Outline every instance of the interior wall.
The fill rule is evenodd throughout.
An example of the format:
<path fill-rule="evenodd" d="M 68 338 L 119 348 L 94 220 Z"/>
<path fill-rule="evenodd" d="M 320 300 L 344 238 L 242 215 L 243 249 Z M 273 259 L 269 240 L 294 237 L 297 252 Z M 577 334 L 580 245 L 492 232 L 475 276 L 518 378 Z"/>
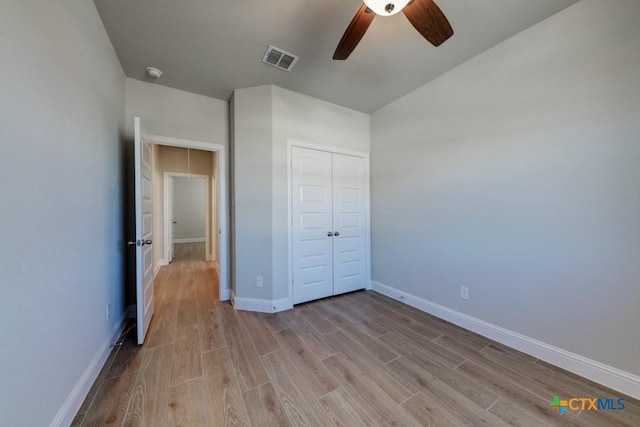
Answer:
<path fill-rule="evenodd" d="M 235 261 L 234 274 L 234 288 L 236 297 L 272 300 L 288 299 L 288 251 L 287 242 L 288 224 L 287 143 L 292 140 L 369 154 L 369 115 L 271 85 L 235 90 L 233 102 L 233 170 L 234 188 L 233 192 L 234 250 Z M 263 288 L 256 288 L 256 276 L 263 276 Z"/>
<path fill-rule="evenodd" d="M 640 2 L 628 0 L 602 2 L 585 0 L 534 26 L 372 114 L 372 165 L 373 279 L 419 297 L 634 374 L 640 375 L 639 330 L 640 224 L 640 120 L 640 25 Z M 459 299 L 459 286 L 470 287 L 470 301 Z"/>
<path fill-rule="evenodd" d="M 221 100 L 130 78 L 126 78 L 126 134 L 128 138 L 133 138 L 133 117 L 137 115 L 141 118 L 145 131 L 156 135 L 215 143 L 229 146 L 229 123 L 228 102 Z"/>
<path fill-rule="evenodd" d="M 154 265 L 158 266 L 166 263 L 164 256 L 165 252 L 164 239 L 164 176 L 165 172 L 204 175 L 210 182 L 215 173 L 212 168 L 213 158 L 213 152 L 207 151 L 160 145 L 155 145 L 158 158 L 158 168 L 154 172 L 154 243 Z M 210 204 L 206 208 L 206 221 L 211 224 L 217 220 L 218 209 Z M 209 259 L 213 257 L 211 247 L 207 246 L 206 252 Z M 215 241 L 213 234 L 213 227 L 210 227 L 210 242 Z"/>
<path fill-rule="evenodd" d="M 31 0 L 3 0 L 0 16 L 0 38 L 2 94 L 0 98 L 0 169 L 3 179 L 0 188 L 0 291 L 1 335 L 0 356 L 0 426 L 50 425 L 94 359 L 103 355 L 121 322 L 123 311 L 123 261 L 126 245 L 123 239 L 123 148 L 125 77 L 93 2 L 77 0 L 46 2 Z M 111 303 L 111 318 L 106 318 L 106 305 Z M 68 407 L 72 417 L 78 408 Z M 70 423 L 70 419 L 59 418 L 59 422 Z"/>
<path fill-rule="evenodd" d="M 206 237 L 205 227 L 206 215 L 205 190 L 206 178 L 196 178 L 174 177 L 174 221 L 176 221 L 173 239 L 182 240 L 189 240 L 200 239 L 204 241 Z"/>
<path fill-rule="evenodd" d="M 270 159 L 272 155 L 272 86 L 259 87 L 235 90 L 233 102 L 234 129 L 232 174 L 233 178 L 232 209 L 233 216 L 232 225 L 233 244 L 232 253 L 232 289 L 236 296 L 260 299 L 272 299 L 272 244 L 271 221 L 272 190 L 271 183 L 272 176 Z M 263 288 L 256 288 L 256 276 L 263 276 Z"/>

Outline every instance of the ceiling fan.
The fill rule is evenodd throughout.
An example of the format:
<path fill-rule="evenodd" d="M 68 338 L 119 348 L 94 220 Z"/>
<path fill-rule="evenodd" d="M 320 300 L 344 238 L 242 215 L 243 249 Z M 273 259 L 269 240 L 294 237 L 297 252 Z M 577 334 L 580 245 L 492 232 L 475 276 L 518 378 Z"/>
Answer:
<path fill-rule="evenodd" d="M 354 16 L 338 45 L 333 57 L 334 60 L 345 60 L 357 46 L 376 15 L 390 16 L 402 11 L 418 32 L 434 46 L 438 46 L 453 35 L 453 30 L 446 17 L 437 5 L 431 0 L 364 0 L 363 4 Z"/>

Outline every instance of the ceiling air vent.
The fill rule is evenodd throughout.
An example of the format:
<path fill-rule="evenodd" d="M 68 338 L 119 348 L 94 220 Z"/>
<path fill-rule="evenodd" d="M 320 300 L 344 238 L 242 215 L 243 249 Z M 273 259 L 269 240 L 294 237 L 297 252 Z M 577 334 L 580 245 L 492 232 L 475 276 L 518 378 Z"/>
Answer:
<path fill-rule="evenodd" d="M 286 71 L 290 71 L 299 59 L 298 57 L 279 48 L 270 45 L 267 50 L 261 62 L 268 64 Z"/>

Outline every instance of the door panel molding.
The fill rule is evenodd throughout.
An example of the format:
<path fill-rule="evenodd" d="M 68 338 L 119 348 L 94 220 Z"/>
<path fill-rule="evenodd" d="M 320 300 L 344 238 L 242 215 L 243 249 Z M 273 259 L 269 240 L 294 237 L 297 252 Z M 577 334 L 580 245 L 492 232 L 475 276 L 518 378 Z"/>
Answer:
<path fill-rule="evenodd" d="M 333 292 L 333 239 L 326 234 L 333 230 L 332 213 L 332 176 L 331 171 L 332 157 L 331 153 L 292 147 L 292 192 L 291 199 L 293 216 L 291 229 L 293 250 L 293 264 L 297 267 L 295 271 L 298 292 L 293 294 L 293 304 L 330 296 Z"/>
<path fill-rule="evenodd" d="M 333 153 L 332 165 L 333 183 L 332 181 L 334 230 L 340 232 L 339 236 L 334 236 L 333 264 L 334 268 L 334 295 L 361 289 L 360 283 L 365 282 L 365 289 L 368 284 L 366 277 L 366 233 L 367 229 L 366 212 L 366 174 L 364 158 L 338 153 Z"/>
<path fill-rule="evenodd" d="M 370 261 L 371 257 L 370 248 L 370 174 L 369 169 L 370 165 L 369 154 L 350 150 L 346 150 L 339 147 L 326 146 L 297 140 L 289 139 L 287 143 L 287 179 L 288 189 L 287 193 L 288 215 L 288 288 L 289 299 L 292 306 L 296 300 L 294 289 L 294 267 L 293 258 L 294 254 L 293 227 L 294 223 L 293 212 L 293 157 L 292 153 L 294 147 L 359 158 L 363 160 L 364 170 L 364 231 L 363 240 L 364 260 L 363 271 L 359 274 L 364 274 L 365 289 L 371 289 L 371 272 Z M 349 238 L 341 241 L 345 246 L 345 251 L 349 252 Z M 354 219 L 346 217 L 344 219 L 346 225 Z M 352 250 L 358 250 L 353 247 Z M 353 196 L 346 194 L 345 196 Z"/>
<path fill-rule="evenodd" d="M 137 343 L 142 345 L 154 312 L 153 282 L 154 278 L 152 241 L 153 239 L 153 185 L 151 153 L 151 143 L 143 131 L 140 117 L 134 117 L 134 153 L 135 185 L 135 241 L 128 242 L 135 244 L 136 258 L 136 296 L 137 318 Z"/>

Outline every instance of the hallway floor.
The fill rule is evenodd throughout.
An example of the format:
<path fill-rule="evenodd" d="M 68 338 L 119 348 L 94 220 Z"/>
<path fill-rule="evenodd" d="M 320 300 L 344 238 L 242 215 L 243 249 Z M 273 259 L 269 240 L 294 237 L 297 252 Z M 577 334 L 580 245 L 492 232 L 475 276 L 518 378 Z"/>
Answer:
<path fill-rule="evenodd" d="M 205 260 L 205 242 L 197 242 L 195 243 L 178 243 L 174 244 L 174 262 L 199 261 Z"/>

